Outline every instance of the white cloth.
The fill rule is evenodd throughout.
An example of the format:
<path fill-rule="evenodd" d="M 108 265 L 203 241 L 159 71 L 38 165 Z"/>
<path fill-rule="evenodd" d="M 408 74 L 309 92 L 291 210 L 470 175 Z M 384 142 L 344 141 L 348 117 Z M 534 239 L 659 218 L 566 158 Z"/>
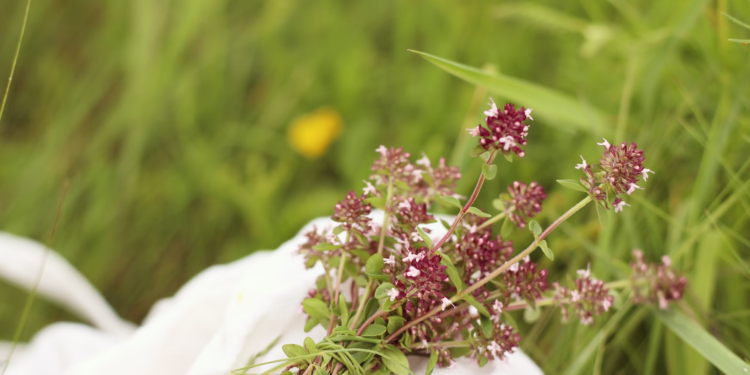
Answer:
<path fill-rule="evenodd" d="M 300 312 L 300 304 L 323 270 L 320 266 L 305 270 L 302 258 L 296 254 L 297 246 L 305 241 L 304 234 L 314 226 L 321 228 L 334 225 L 329 218 L 319 218 L 306 225 L 299 234 L 273 252 L 258 252 L 230 264 L 210 267 L 188 282 L 175 296 L 158 302 L 152 309 L 143 325 L 128 335 L 71 323 L 56 323 L 39 332 L 29 344 L 19 350 L 10 363 L 7 375 L 56 374 L 79 375 L 184 375 L 226 375 L 235 369 L 243 367 L 252 356 L 262 351 L 278 337 L 278 343 L 263 356 L 257 358 L 256 363 L 286 358 L 280 346 L 287 343 L 301 344 L 307 335 L 318 341 L 326 335 L 321 326 L 306 334 L 302 331 L 306 316 Z M 541 370 L 520 350 L 508 356 L 507 361 L 491 361 L 481 370 L 472 359 L 460 358 L 456 369 L 436 369 L 434 374 L 467 375 L 471 374 L 528 375 L 542 374 Z M 70 284 L 62 283 L 60 287 L 72 289 L 60 293 L 54 300 L 70 305 L 77 299 L 64 299 L 78 294 L 79 283 Z M 424 373 L 426 362 L 423 358 L 409 357 L 412 369 L 417 374 Z M 100 321 L 102 317 L 92 316 L 85 306 L 70 306 L 71 310 L 88 312 L 89 321 Z M 434 236 L 445 232 L 440 224 L 430 225 Z M 56 261 L 49 261 L 45 273 L 56 267 Z M 9 246 L 3 240 L 8 237 L 0 236 L 0 249 Z M 382 212 L 374 212 L 374 219 L 382 218 Z M 7 247 L 5 252 L 17 250 Z M 0 264 L 7 260 L 0 257 Z M 249 373 L 260 373 L 254 369 Z"/>

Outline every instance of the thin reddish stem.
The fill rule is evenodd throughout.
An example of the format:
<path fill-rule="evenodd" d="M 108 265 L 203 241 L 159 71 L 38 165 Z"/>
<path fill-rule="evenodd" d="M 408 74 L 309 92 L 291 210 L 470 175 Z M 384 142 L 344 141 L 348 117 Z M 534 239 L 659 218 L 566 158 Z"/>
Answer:
<path fill-rule="evenodd" d="M 449 239 L 464 216 L 472 206 L 474 202 L 477 198 L 485 180 L 484 172 L 482 173 L 478 181 L 472 194 L 467 202 L 456 217 L 453 223 L 450 228 L 442 238 L 435 244 L 431 250 L 431 253 L 433 253 L 443 246 L 443 244 Z M 493 160 L 496 155 L 496 151 L 492 151 L 491 155 L 486 162 L 486 165 L 492 165 Z"/>

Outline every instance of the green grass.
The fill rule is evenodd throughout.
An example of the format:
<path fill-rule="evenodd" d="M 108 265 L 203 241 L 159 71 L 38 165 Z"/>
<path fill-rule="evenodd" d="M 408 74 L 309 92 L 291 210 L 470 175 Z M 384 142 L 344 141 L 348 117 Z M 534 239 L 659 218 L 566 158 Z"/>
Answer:
<path fill-rule="evenodd" d="M 536 110 L 525 159 L 499 165 L 498 177 L 485 186 L 477 206 L 491 210 L 491 200 L 513 180 L 538 180 L 550 193 L 540 221 L 544 226 L 581 198 L 553 181 L 578 177 L 579 154 L 593 160 L 602 150 L 594 144 L 606 136 L 610 142 L 635 141 L 646 151 L 646 166 L 656 171 L 623 214 L 615 215 L 601 232 L 594 210 L 584 210 L 552 234 L 548 241 L 555 252 L 554 263 L 535 253 L 552 280 L 565 278 L 591 260 L 596 277 L 607 280 L 625 277 L 631 249 L 642 248 L 652 260 L 669 253 L 690 281 L 682 310 L 741 358 L 750 358 L 750 176 L 746 162 L 750 157 L 750 48 L 727 39 L 747 39 L 750 32 L 721 13 L 750 24 L 750 2 L 738 0 L 593 1 L 339 1 L 148 1 L 34 0 L 0 135 L 0 229 L 44 241 L 51 228 L 59 191 L 66 177 L 71 184 L 53 246 L 83 272 L 125 318 L 138 322 L 157 299 L 172 294 L 191 277 L 209 265 L 238 259 L 256 250 L 276 247 L 312 218 L 330 214 L 332 207 L 349 189 L 360 188 L 378 144 L 400 145 L 415 153 L 451 157 L 462 129 L 479 123 L 488 89 L 457 79 L 407 49 L 417 50 L 474 67 L 490 67 L 507 79 L 529 83 L 566 100 L 550 105 L 550 95 L 526 95 L 517 88 L 489 92 L 499 102 L 511 99 Z M 559 313 L 547 309 L 533 326 L 516 317 L 523 335 L 522 347 L 547 373 L 648 374 L 708 374 L 719 373 L 648 309 L 635 307 L 610 314 L 592 327 L 560 323 Z M 285 130 L 294 118 L 326 105 L 334 107 L 344 118 L 344 132 L 324 157 L 311 162 L 289 148 Z M 0 75 L 10 71 L 26 2 L 0 1 Z M 21 316 L 25 294 L 3 283 L 0 287 L 0 339 L 10 339 Z M 52 305 L 36 303 L 23 339 L 49 322 L 73 318 Z M 462 166 L 462 194 L 470 192 L 479 173 L 478 163 L 459 152 L 451 159 Z M 516 247 L 524 246 L 531 236 L 516 233 Z"/>

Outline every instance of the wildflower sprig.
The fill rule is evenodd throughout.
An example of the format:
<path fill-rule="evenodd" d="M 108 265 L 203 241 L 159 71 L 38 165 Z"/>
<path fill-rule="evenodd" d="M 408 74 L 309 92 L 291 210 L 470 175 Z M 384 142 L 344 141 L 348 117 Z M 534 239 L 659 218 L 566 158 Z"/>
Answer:
<path fill-rule="evenodd" d="M 590 267 L 579 271 L 573 283 L 554 282 L 550 285 L 547 272 L 531 260 L 530 254 L 539 247 L 551 261 L 555 257 L 545 239 L 554 229 L 593 200 L 603 208 L 615 207 L 616 212 L 626 205 L 620 196 L 642 188 L 636 184 L 653 172 L 643 167 L 643 153 L 635 144 L 614 146 L 604 141 L 605 152 L 597 166 L 584 161 L 576 167 L 586 174 L 579 182 L 561 179 L 561 183 L 588 195 L 544 229 L 533 217 L 541 213 L 546 194 L 544 188 L 536 182 L 513 181 L 493 205 L 499 212 L 494 217 L 473 206 L 484 184 L 497 177 L 496 155 L 524 157 L 532 109 L 507 104 L 500 110 L 492 100 L 483 125 L 467 130 L 479 140 L 473 155 L 481 157 L 482 172 L 471 195 L 462 204 L 454 189 L 461 176 L 457 168 L 447 166 L 443 158 L 434 163 L 425 155 L 414 162 L 404 149 L 379 146 L 369 181 L 365 181 L 361 194 L 351 191 L 334 208 L 333 220 L 338 226 L 310 231 L 299 249 L 309 268 L 319 263 L 326 269 L 301 305 L 308 316 L 305 331 L 320 325 L 328 331 L 325 339 L 318 343 L 305 339 L 305 346 L 284 346 L 289 357 L 283 374 L 288 375 L 294 369 L 304 374 L 410 374 L 406 354 L 429 355 L 428 375 L 435 366 L 452 367 L 459 356 L 472 357 L 481 366 L 492 360 L 504 358 L 517 348 L 522 337 L 504 317 L 509 311 L 552 306 L 559 308 L 564 321 L 573 315 L 586 326 L 615 306 L 614 289 L 631 290 L 636 303 L 656 303 L 662 308 L 682 296 L 686 281 L 671 270 L 668 258 L 659 265 L 647 265 L 641 252 L 635 253 L 632 278 L 609 284 L 595 278 Z M 437 221 L 428 211 L 437 202 L 458 210 L 452 223 L 441 221 L 447 232 L 438 237 L 426 226 Z M 528 228 L 534 239 L 525 249 L 515 254 L 513 242 L 507 239 L 511 227 Z M 370 214 L 374 207 L 383 211 L 383 218 L 377 223 Z M 499 234 L 493 232 L 493 224 L 505 219 Z M 348 301 L 342 290 L 346 284 L 351 288 Z"/>

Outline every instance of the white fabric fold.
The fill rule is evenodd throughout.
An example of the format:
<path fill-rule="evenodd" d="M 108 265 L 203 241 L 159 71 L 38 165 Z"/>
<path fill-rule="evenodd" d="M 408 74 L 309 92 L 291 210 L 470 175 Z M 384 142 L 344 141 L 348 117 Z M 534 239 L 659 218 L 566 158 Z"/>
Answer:
<path fill-rule="evenodd" d="M 230 264 L 210 267 L 191 280 L 173 297 L 157 302 L 143 325 L 127 338 L 119 339 L 108 333 L 91 329 L 98 338 L 86 336 L 92 332 L 83 330 L 72 332 L 61 329 L 59 333 L 41 331 L 14 361 L 19 360 L 18 367 L 11 362 L 9 375 L 39 374 L 24 365 L 34 358 L 42 361 L 49 356 L 71 359 L 58 361 L 43 370 L 46 375 L 66 374 L 71 375 L 171 375 L 225 375 L 234 370 L 245 366 L 250 358 L 264 350 L 278 337 L 278 342 L 264 355 L 257 358 L 255 363 L 286 358 L 280 346 L 287 343 L 301 344 L 307 335 L 318 341 L 326 335 L 321 326 L 306 334 L 302 331 L 306 317 L 300 310 L 300 304 L 323 271 L 321 265 L 306 270 L 303 258 L 296 254 L 297 247 L 305 241 L 304 234 L 314 226 L 319 229 L 336 225 L 329 218 L 319 218 L 306 225 L 299 234 L 272 252 L 258 252 Z M 460 358 L 454 370 L 438 369 L 433 374 L 461 375 L 465 374 L 530 375 L 542 374 L 541 370 L 521 351 L 516 351 L 505 361 L 492 361 L 480 369 L 472 359 Z M 409 357 L 415 374 L 424 373 L 426 362 L 423 358 Z M 440 224 L 432 224 L 433 235 L 446 233 Z M 382 212 L 373 212 L 373 219 L 382 220 Z M 57 343 L 70 342 L 65 351 Z M 254 369 L 249 373 L 260 373 Z"/>

